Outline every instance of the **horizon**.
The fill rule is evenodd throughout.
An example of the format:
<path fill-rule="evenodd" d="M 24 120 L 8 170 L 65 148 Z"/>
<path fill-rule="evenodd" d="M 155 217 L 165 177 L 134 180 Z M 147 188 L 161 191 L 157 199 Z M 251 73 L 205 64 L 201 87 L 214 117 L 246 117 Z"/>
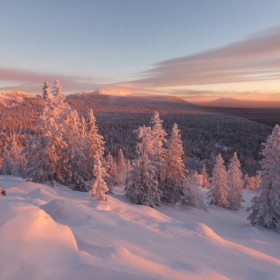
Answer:
<path fill-rule="evenodd" d="M 85 0 L 78 4 L 73 1 L 42 1 L 37 7 L 31 0 L 25 1 L 13 0 L 3 4 L 3 15 L 0 20 L 1 26 L 5 27 L 0 32 L 2 40 L 0 50 L 1 65 L 0 70 L 0 92 L 22 91 L 33 94 L 41 94 L 42 84 L 47 79 L 51 85 L 56 77 L 60 80 L 65 94 L 102 90 L 112 94 L 151 95 L 168 95 L 180 97 L 192 102 L 212 101 L 222 97 L 258 101 L 280 101 L 280 21 L 277 11 L 280 3 L 275 0 L 268 4 L 261 1 L 246 1 L 246 3 L 226 3 L 220 0 L 215 0 L 210 3 L 187 1 L 152 1 L 154 2 L 121 0 L 118 4 L 111 0 L 94 2 Z"/>

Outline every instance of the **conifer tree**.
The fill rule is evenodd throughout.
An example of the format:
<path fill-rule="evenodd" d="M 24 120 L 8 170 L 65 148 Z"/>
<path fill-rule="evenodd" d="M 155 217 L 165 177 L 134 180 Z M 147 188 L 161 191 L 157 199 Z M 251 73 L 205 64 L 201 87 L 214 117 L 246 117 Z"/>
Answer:
<path fill-rule="evenodd" d="M 90 178 L 93 178 L 93 173 L 95 162 L 95 157 L 97 151 L 102 159 L 104 152 L 104 147 L 105 143 L 103 137 L 98 133 L 98 129 L 96 124 L 96 120 L 92 110 L 92 108 L 89 112 L 87 119 L 87 127 L 85 140 L 86 150 L 86 160 L 87 172 L 90 176 Z"/>
<path fill-rule="evenodd" d="M 86 191 L 84 181 L 90 178 L 89 174 L 87 173 L 86 162 L 86 157 L 84 153 L 86 149 L 84 139 L 85 141 L 85 125 L 83 125 L 84 121 L 80 119 L 76 110 L 72 110 L 70 114 L 67 117 L 64 123 L 65 130 L 63 136 L 63 141 L 65 144 L 61 151 L 61 158 L 60 171 L 63 179 L 63 183 L 75 190 Z"/>
<path fill-rule="evenodd" d="M 196 171 L 194 171 L 194 172 L 184 179 L 184 186 L 183 190 L 184 194 L 183 203 L 188 205 L 205 211 L 208 212 L 207 206 L 205 204 L 204 199 L 199 189 L 199 181 L 197 177 L 198 175 Z"/>
<path fill-rule="evenodd" d="M 56 97 L 60 95 L 61 93 L 62 87 L 61 89 L 60 83 L 58 79 L 55 79 L 55 80 L 52 92 L 53 96 Z"/>
<path fill-rule="evenodd" d="M 203 177 L 202 182 L 202 187 L 206 189 L 210 188 L 209 187 L 208 173 L 207 175 L 207 173 L 205 164 L 203 165 L 202 174 Z"/>
<path fill-rule="evenodd" d="M 24 155 L 21 155 L 21 150 L 22 150 L 18 145 L 16 140 L 15 135 L 13 135 L 13 139 L 12 141 L 10 153 L 12 164 L 13 165 L 11 174 L 16 176 L 20 176 L 23 174 L 24 170 L 25 163 L 25 159 Z"/>
<path fill-rule="evenodd" d="M 161 193 L 158 187 L 158 183 L 156 171 L 156 168 L 153 164 L 148 155 L 152 153 L 154 145 L 153 140 L 154 142 L 153 133 L 150 127 L 144 127 L 140 127 L 136 132 L 138 137 L 142 141 L 137 144 L 136 150 L 137 150 L 138 157 L 133 163 L 132 168 L 127 180 L 128 184 L 125 188 L 126 196 L 134 203 L 154 207 L 155 205 L 159 206 L 160 202 Z"/>
<path fill-rule="evenodd" d="M 217 206 L 227 208 L 228 206 L 228 182 L 227 173 L 224 165 L 224 161 L 220 153 L 216 158 L 216 162 L 213 169 L 213 173 L 211 181 L 210 188 L 208 194 L 208 199 L 210 199 L 209 204 L 213 204 Z"/>
<path fill-rule="evenodd" d="M 107 200 L 105 193 L 107 193 L 109 190 L 107 185 L 103 178 L 103 176 L 105 172 L 105 170 L 102 166 L 102 165 L 99 153 L 100 152 L 96 152 L 95 157 L 94 174 L 96 178 L 92 187 L 91 194 L 101 201 Z"/>
<path fill-rule="evenodd" d="M 162 200 L 172 203 L 176 203 L 181 202 L 184 195 L 183 190 L 183 185 L 185 178 L 185 167 L 183 162 L 182 157 L 184 153 L 183 148 L 180 132 L 176 123 L 175 123 L 172 130 L 172 134 L 170 138 L 167 143 L 167 150 L 165 162 L 165 179 L 160 185 L 162 193 Z"/>
<path fill-rule="evenodd" d="M 261 181 L 258 194 L 252 199 L 252 205 L 246 209 L 251 212 L 247 218 L 253 226 L 257 224 L 269 228 L 280 228 L 280 162 L 279 164 L 280 156 L 280 128 L 277 124 L 271 134 L 267 139 L 266 143 L 263 144 L 264 148 L 262 151 L 263 158 L 261 161 Z"/>
<path fill-rule="evenodd" d="M 47 101 L 51 99 L 52 97 L 50 90 L 49 84 L 48 81 L 45 81 L 42 89 L 42 96 L 44 101 Z"/>
<path fill-rule="evenodd" d="M 242 195 L 243 193 L 243 186 L 242 173 L 240 169 L 240 162 L 237 156 L 237 153 L 235 152 L 230 162 L 227 173 L 228 179 L 228 184 L 229 190 L 228 197 L 229 209 L 237 210 L 241 208 L 242 208 L 241 202 L 244 202 Z"/>
<path fill-rule="evenodd" d="M 125 160 L 123 154 L 122 149 L 119 150 L 119 155 L 118 159 L 116 179 L 118 184 L 123 185 L 126 174 L 126 167 Z"/>
<path fill-rule="evenodd" d="M 164 180 L 164 165 L 166 154 L 166 150 L 163 145 L 167 142 L 166 138 L 167 134 L 163 128 L 162 125 L 162 121 L 159 116 L 159 113 L 156 111 L 151 119 L 152 128 L 153 136 L 153 148 L 150 152 L 149 157 L 151 159 L 157 170 L 157 175 L 159 183 L 160 182 Z"/>
<path fill-rule="evenodd" d="M 4 147 L 3 152 L 2 168 L 1 171 L 2 175 L 11 175 L 12 173 L 12 161 L 10 156 L 10 152 L 8 151 L 6 147 Z"/>

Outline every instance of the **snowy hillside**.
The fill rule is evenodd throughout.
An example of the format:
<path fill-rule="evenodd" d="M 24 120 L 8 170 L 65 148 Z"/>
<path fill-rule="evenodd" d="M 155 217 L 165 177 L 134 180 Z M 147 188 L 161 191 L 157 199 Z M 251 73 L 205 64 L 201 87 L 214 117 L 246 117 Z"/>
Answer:
<path fill-rule="evenodd" d="M 178 209 L 173 206 L 167 205 L 153 209 L 149 207 L 133 205 L 128 200 L 121 189 L 115 188 L 108 202 L 98 202 L 87 193 L 75 192 L 64 186 L 56 188 L 24 181 L 20 178 L 8 176 L 0 176 L 0 187 L 7 189 L 7 196 L 0 196 L 0 263 L 1 279 L 96 279 L 214 279 L 280 279 L 280 242 L 279 233 L 263 228 L 250 226 L 245 211 L 232 211 L 210 206 L 209 213 L 185 206 Z M 246 207 L 255 192 L 244 192 Z"/>

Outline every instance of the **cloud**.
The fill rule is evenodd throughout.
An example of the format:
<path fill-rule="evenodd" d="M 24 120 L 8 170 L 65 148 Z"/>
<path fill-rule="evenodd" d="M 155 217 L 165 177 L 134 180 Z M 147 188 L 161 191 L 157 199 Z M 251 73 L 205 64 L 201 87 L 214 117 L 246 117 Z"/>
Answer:
<path fill-rule="evenodd" d="M 159 87 L 165 87 L 184 86 L 210 84 L 218 84 L 270 80 L 280 78 L 280 27 L 276 27 L 265 32 L 259 33 L 242 41 L 234 43 L 215 49 L 206 51 L 191 55 L 168 60 L 156 63 L 152 69 L 143 72 L 139 74 L 139 79 L 135 82 L 144 86 Z"/>
<path fill-rule="evenodd" d="M 21 90 L 32 93 L 36 92 L 40 93 L 43 82 L 47 79 L 51 85 L 56 78 L 59 79 L 64 91 L 72 91 L 93 90 L 99 87 L 99 85 L 95 83 L 92 78 L 83 77 L 71 75 L 57 75 L 44 73 L 40 73 L 18 69 L 0 68 L 0 83 L 1 85 L 0 90 L 3 91 L 17 90 Z"/>

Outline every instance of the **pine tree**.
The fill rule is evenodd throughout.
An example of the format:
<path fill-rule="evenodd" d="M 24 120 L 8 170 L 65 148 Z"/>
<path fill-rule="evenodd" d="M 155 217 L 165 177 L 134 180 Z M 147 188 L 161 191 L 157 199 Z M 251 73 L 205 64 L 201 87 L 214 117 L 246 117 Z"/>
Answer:
<path fill-rule="evenodd" d="M 119 151 L 119 154 L 117 168 L 116 180 L 119 185 L 123 185 L 126 174 L 126 166 L 125 161 L 122 150 L 121 148 Z"/>
<path fill-rule="evenodd" d="M 139 140 L 141 138 L 141 142 L 137 144 L 136 150 L 137 150 L 138 157 L 133 163 L 132 168 L 127 180 L 128 184 L 125 188 L 126 196 L 134 203 L 154 207 L 155 205 L 159 206 L 160 202 L 161 193 L 158 187 L 158 183 L 156 171 L 156 168 L 153 164 L 148 155 L 151 153 L 154 146 L 153 139 L 153 134 L 150 127 L 144 127 L 139 128 L 136 132 Z"/>
<path fill-rule="evenodd" d="M 60 83 L 58 79 L 55 79 L 55 80 L 52 92 L 53 96 L 56 97 L 60 95 L 61 93 L 62 87 L 61 89 Z"/>
<path fill-rule="evenodd" d="M 240 162 L 237 156 L 236 152 L 235 152 L 231 160 L 229 165 L 227 174 L 228 178 L 228 184 L 229 190 L 228 197 L 229 209 L 237 210 L 241 208 L 242 208 L 241 202 L 244 202 L 242 194 L 243 194 L 243 186 L 242 173 L 240 169 Z"/>
<path fill-rule="evenodd" d="M 51 92 L 50 94 L 50 89 L 48 81 L 45 81 L 42 89 L 42 96 L 44 101 L 49 101 L 52 97 Z"/>
<path fill-rule="evenodd" d="M 84 181 L 90 178 L 89 174 L 87 173 L 86 162 L 86 157 L 84 151 L 86 150 L 85 143 L 85 125 L 82 117 L 80 119 L 76 110 L 72 110 L 65 120 L 64 125 L 63 141 L 65 145 L 60 152 L 61 161 L 60 168 L 60 172 L 63 179 L 63 183 L 75 190 L 83 191 L 87 191 Z"/>
<path fill-rule="evenodd" d="M 15 135 L 13 135 L 13 139 L 12 141 L 10 153 L 12 164 L 13 165 L 11 174 L 16 176 L 20 176 L 23 174 L 24 170 L 25 163 L 25 159 L 24 155 L 21 155 L 21 150 L 22 150 L 18 145 L 16 140 Z"/>
<path fill-rule="evenodd" d="M 153 148 L 150 152 L 149 157 L 151 159 L 157 170 L 157 175 L 159 183 L 160 182 L 164 180 L 164 165 L 166 154 L 166 150 L 163 145 L 167 142 L 166 138 L 167 134 L 163 128 L 162 126 L 162 122 L 163 122 L 160 118 L 158 112 L 155 112 L 153 117 L 151 119 L 152 128 L 153 136 Z"/>
<path fill-rule="evenodd" d="M 43 182 L 55 179 L 54 178 L 56 157 L 54 145 L 50 145 L 48 138 L 44 135 L 39 135 L 33 137 L 30 141 L 29 145 L 22 151 L 26 156 L 27 159 L 25 167 L 25 171 L 23 174 L 23 178 L 34 182 Z"/>
<path fill-rule="evenodd" d="M 206 169 L 205 164 L 203 165 L 202 174 L 203 178 L 202 183 L 202 187 L 206 189 L 210 188 L 209 187 L 209 183 L 208 176 Z"/>
<path fill-rule="evenodd" d="M 2 175 L 11 175 L 12 171 L 12 161 L 10 156 L 10 152 L 8 151 L 6 147 L 4 147 L 3 152 L 3 156 L 2 167 L 1 171 Z"/>
<path fill-rule="evenodd" d="M 228 182 L 227 173 L 224 165 L 224 161 L 220 153 L 216 158 L 216 162 L 213 169 L 213 175 L 211 180 L 210 189 L 208 193 L 208 199 L 210 199 L 209 204 L 213 204 L 217 206 L 227 208 L 228 206 Z"/>
<path fill-rule="evenodd" d="M 167 143 L 167 153 L 165 161 L 165 181 L 161 182 L 160 186 L 162 193 L 162 200 L 172 203 L 178 203 L 182 202 L 183 194 L 184 196 L 183 189 L 183 185 L 185 178 L 185 167 L 182 158 L 184 154 L 182 142 L 179 129 L 176 123 L 175 123 L 172 130 L 172 134 L 170 138 Z"/>
<path fill-rule="evenodd" d="M 102 166 L 100 156 L 98 151 L 95 155 L 94 176 L 95 175 L 96 178 L 92 187 L 91 194 L 101 201 L 107 200 L 105 193 L 109 191 L 108 187 L 106 183 L 103 178 L 104 172 L 105 174 L 105 170 Z"/>
<path fill-rule="evenodd" d="M 197 177 L 198 175 L 196 171 L 193 171 L 191 175 L 185 178 L 183 188 L 184 195 L 183 202 L 188 205 L 205 211 L 208 212 L 208 210 L 203 197 L 199 189 L 199 181 Z"/>
<path fill-rule="evenodd" d="M 264 149 L 262 150 L 262 154 L 264 158 L 261 161 L 261 181 L 259 189 L 259 193 L 252 199 L 252 205 L 246 209 L 251 212 L 247 218 L 253 226 L 257 224 L 269 228 L 280 228 L 280 166 L 279 162 L 280 158 L 280 129 L 278 125 L 276 125 L 271 134 L 263 145 Z"/>
<path fill-rule="evenodd" d="M 95 156 L 97 151 L 102 159 L 104 152 L 104 147 L 105 143 L 103 137 L 98 133 L 98 129 L 96 124 L 96 120 L 92 110 L 92 108 L 89 112 L 87 119 L 87 126 L 85 143 L 86 147 L 86 160 L 87 172 L 90 176 L 90 178 L 93 178 L 93 173 L 95 162 Z"/>

